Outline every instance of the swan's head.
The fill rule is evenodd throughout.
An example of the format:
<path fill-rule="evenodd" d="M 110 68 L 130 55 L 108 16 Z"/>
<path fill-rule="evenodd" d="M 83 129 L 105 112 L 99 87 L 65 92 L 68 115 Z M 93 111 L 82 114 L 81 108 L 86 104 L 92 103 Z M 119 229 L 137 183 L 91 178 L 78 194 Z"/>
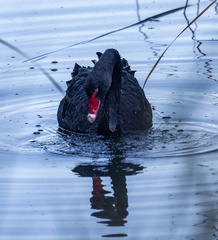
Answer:
<path fill-rule="evenodd" d="M 120 56 L 118 52 L 117 51 L 113 49 L 108 49 L 110 50 L 106 50 L 104 54 L 100 57 L 99 61 L 97 62 L 88 76 L 85 83 L 85 91 L 88 99 L 89 109 L 88 115 L 87 118 L 90 123 L 93 123 L 97 117 L 98 112 L 101 105 L 103 105 L 106 100 L 108 96 L 109 90 L 111 89 L 112 85 L 112 80 L 113 82 L 115 77 L 117 82 L 117 83 L 121 82 L 121 72 L 122 72 Z M 116 67 L 116 72 L 115 69 L 115 65 Z M 118 80 L 117 78 L 119 78 L 119 82 Z M 118 84 L 113 84 L 116 85 Z"/>
<path fill-rule="evenodd" d="M 94 78 L 91 76 L 89 76 L 86 82 L 85 87 L 85 91 L 87 96 L 88 104 L 88 113 L 87 118 L 90 123 L 92 123 L 96 120 L 101 104 L 103 104 L 104 100 L 109 88 L 110 88 L 110 81 L 106 81 L 108 80 L 101 78 L 99 81 L 98 78 Z"/>

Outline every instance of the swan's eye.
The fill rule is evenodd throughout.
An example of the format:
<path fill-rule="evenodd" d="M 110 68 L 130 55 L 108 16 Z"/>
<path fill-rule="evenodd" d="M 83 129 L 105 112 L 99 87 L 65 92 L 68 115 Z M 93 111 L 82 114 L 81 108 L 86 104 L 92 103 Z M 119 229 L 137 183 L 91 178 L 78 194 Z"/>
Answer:
<path fill-rule="evenodd" d="M 89 100 L 93 95 L 94 93 L 97 97 L 98 93 L 97 95 L 98 91 L 98 88 L 93 89 L 91 88 L 90 88 L 86 90 L 86 94 Z"/>
<path fill-rule="evenodd" d="M 94 94 L 96 97 L 97 99 L 99 95 L 99 89 L 97 87 L 92 95 Z"/>

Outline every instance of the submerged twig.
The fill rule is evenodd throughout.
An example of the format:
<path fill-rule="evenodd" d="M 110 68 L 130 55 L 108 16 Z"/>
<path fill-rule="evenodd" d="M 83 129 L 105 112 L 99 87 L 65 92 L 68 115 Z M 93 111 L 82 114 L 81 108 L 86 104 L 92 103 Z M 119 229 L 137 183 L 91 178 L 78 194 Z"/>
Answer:
<path fill-rule="evenodd" d="M 59 91 L 63 94 L 64 94 L 64 92 L 62 88 L 60 86 L 50 74 L 36 62 L 30 61 L 46 76 Z M 27 59 L 31 58 L 28 55 L 18 48 L 10 43 L 2 39 L 0 39 L 0 43 L 1 43 L 9 48 L 13 50 L 19 54 L 23 57 Z"/>
<path fill-rule="evenodd" d="M 201 15 L 205 13 L 217 0 L 215 0 L 210 4 L 201 12 L 183 29 L 173 40 L 167 47 L 163 52 L 154 65 L 147 76 L 144 82 L 143 87 L 144 88 L 146 83 L 150 76 L 153 72 L 156 67 L 166 52 L 169 48 L 182 34 L 186 29 L 190 27 L 190 25 L 192 25 L 200 16 L 201 18 Z"/>

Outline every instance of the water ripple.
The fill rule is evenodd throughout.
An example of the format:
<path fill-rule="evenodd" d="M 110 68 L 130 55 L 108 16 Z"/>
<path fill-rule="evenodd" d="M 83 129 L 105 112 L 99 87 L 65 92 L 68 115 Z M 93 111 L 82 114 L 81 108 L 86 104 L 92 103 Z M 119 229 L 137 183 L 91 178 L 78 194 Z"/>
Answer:
<path fill-rule="evenodd" d="M 87 134 L 76 134 L 66 135 L 57 131 L 56 112 L 60 96 L 52 93 L 30 98 L 28 95 L 28 101 L 26 96 L 15 99 L 9 99 L 2 110 L 3 116 L 2 123 L 5 127 L 5 131 L 1 133 L 6 135 L 1 145 L 1 149 L 12 149 L 23 152 L 34 151 L 45 151 L 61 154 L 69 154 L 93 157 L 104 157 L 113 154 L 121 154 L 130 157 L 137 157 L 141 158 L 150 157 L 160 157 L 183 156 L 217 151 L 218 147 L 218 127 L 216 124 L 195 120 L 196 121 L 180 120 L 179 113 L 174 112 L 172 118 L 169 116 L 154 110 L 154 120 L 153 127 L 145 132 L 137 132 L 127 134 L 117 139 L 107 139 L 100 137 Z M 187 93 L 182 98 L 180 95 L 180 101 L 177 101 L 178 95 L 173 99 L 169 100 L 162 98 L 161 102 L 164 106 L 165 111 L 176 109 L 183 104 L 187 106 L 191 107 L 200 102 L 205 109 L 208 105 L 207 98 L 194 98 L 192 93 L 189 98 Z M 9 131 L 12 125 L 18 130 L 17 134 Z M 13 135 L 10 139 L 9 135 Z M 158 103 L 154 102 L 159 107 Z"/>
<path fill-rule="evenodd" d="M 206 153 L 216 151 L 218 150 L 218 128 L 216 125 L 210 124 L 186 122 L 178 123 L 174 122 L 170 124 L 155 124 L 154 127 L 146 132 L 139 132 L 131 134 L 128 134 L 118 139 L 107 139 L 91 135 L 83 135 L 73 134 L 70 136 L 57 133 L 41 136 L 31 142 L 32 147 L 37 148 L 51 152 L 61 154 L 69 154 L 93 157 L 107 157 L 111 155 L 124 155 L 128 157 L 135 157 L 139 158 L 152 157 L 164 157 L 183 156 Z"/>

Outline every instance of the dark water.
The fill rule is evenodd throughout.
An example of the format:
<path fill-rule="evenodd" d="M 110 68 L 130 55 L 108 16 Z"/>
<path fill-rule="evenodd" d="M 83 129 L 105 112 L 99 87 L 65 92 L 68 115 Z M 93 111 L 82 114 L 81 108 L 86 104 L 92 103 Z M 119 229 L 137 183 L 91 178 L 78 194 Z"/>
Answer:
<path fill-rule="evenodd" d="M 56 110 L 65 90 L 65 81 L 69 79 L 75 61 L 84 66 L 92 64 L 90 60 L 96 58 L 95 53 L 112 47 L 118 49 L 136 71 L 136 76 L 142 86 L 148 72 L 165 48 L 194 17 L 210 3 L 206 1 L 189 1 L 190 6 L 184 10 L 169 13 L 157 19 L 127 28 L 126 27 L 144 19 L 185 5 L 187 1 L 153 1 L 149 3 L 145 1 L 36 1 L 16 1 L 10 0 L 1 5 L 0 79 L 1 83 L 0 108 L 1 129 L 0 146 L 0 240 L 49 239 L 102 239 L 106 238 L 119 239 L 191 239 L 218 240 L 218 207 L 217 203 L 218 191 L 218 174 L 217 170 L 218 148 L 218 85 L 217 11 L 216 3 L 172 45 L 146 84 L 145 92 L 154 109 L 154 125 L 148 132 L 128 134 L 118 139 L 105 139 L 94 136 L 79 135 L 65 136 L 57 132 Z"/>

